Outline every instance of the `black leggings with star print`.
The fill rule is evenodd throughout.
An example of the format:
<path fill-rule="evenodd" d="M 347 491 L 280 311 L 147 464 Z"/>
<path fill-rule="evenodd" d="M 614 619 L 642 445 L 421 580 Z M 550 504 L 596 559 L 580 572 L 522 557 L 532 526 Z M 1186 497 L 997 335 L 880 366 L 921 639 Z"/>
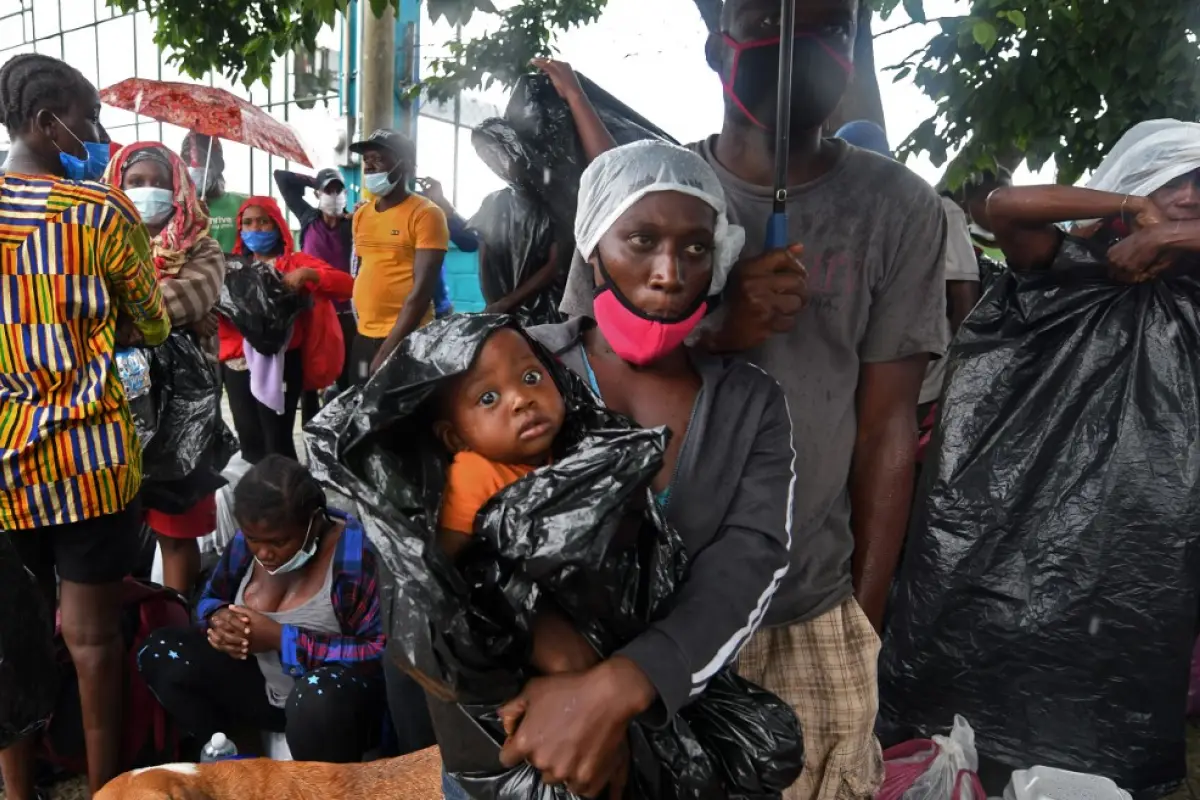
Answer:
<path fill-rule="evenodd" d="M 212 648 L 201 628 L 164 629 L 149 636 L 138 656 L 139 671 L 154 695 L 182 730 L 204 743 L 217 731 L 232 736 L 252 731 L 285 732 L 293 760 L 341 763 L 361 762 L 363 755 L 380 743 L 387 700 L 381 668 L 352 668 L 335 664 L 320 668 L 297 680 L 284 708 L 273 707 L 268 701 L 264 679 L 255 659 L 238 660 Z"/>

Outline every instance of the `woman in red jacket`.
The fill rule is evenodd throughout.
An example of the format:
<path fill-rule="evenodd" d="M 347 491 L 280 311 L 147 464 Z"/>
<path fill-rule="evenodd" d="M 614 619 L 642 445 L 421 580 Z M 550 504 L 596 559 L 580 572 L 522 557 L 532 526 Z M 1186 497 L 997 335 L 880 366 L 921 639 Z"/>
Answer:
<path fill-rule="evenodd" d="M 260 373 L 256 381 L 253 370 L 269 368 L 251 351 L 247 353 L 242 336 L 227 319 L 220 319 L 220 359 L 230 407 L 241 446 L 243 459 L 255 464 L 270 453 L 297 459 L 293 438 L 297 408 L 302 392 L 323 389 L 336 382 L 344 362 L 343 336 L 332 301 L 349 299 L 353 290 L 353 278 L 318 259 L 295 250 L 292 234 L 275 199 L 258 196 L 246 199 L 238 214 L 239 237 L 233 252 L 257 263 L 271 266 L 282 274 L 285 284 L 293 290 L 312 294 L 313 308 L 302 313 L 295 324 L 282 363 L 282 381 L 272 389 Z"/>

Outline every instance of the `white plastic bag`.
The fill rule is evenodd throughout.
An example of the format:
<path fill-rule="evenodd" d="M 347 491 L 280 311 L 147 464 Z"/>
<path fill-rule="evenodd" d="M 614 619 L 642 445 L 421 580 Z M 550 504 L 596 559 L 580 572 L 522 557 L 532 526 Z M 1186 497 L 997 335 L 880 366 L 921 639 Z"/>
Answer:
<path fill-rule="evenodd" d="M 973 782 L 963 780 L 964 775 L 974 775 L 978 770 L 978 758 L 973 730 L 963 717 L 956 715 L 950 736 L 934 736 L 933 741 L 938 749 L 938 753 L 931 765 L 912 785 L 903 795 L 903 800 L 985 800 L 983 796 L 977 797 Z"/>
<path fill-rule="evenodd" d="M 1176 178 L 1200 168 L 1200 124 L 1170 119 L 1144 121 L 1129 129 L 1106 155 L 1086 186 L 1091 189 L 1135 196 L 1147 196 Z"/>
<path fill-rule="evenodd" d="M 1098 775 L 1086 774 L 1041 766 L 1036 766 L 1030 769 L 1014 771 L 1004 793 L 1004 800 L 1131 800 L 1131 796 L 1110 779 Z"/>
<path fill-rule="evenodd" d="M 272 760 L 279 761 L 292 761 L 293 759 L 284 733 L 268 732 L 264 731 L 261 736 L 266 757 Z"/>
<path fill-rule="evenodd" d="M 221 474 L 229 482 L 216 493 L 217 517 L 217 524 L 214 532 L 200 541 L 201 553 L 206 556 L 212 555 L 219 558 L 236 534 L 238 527 L 233 515 L 233 495 L 237 484 L 253 465 L 245 461 L 239 453 L 233 457 Z"/>

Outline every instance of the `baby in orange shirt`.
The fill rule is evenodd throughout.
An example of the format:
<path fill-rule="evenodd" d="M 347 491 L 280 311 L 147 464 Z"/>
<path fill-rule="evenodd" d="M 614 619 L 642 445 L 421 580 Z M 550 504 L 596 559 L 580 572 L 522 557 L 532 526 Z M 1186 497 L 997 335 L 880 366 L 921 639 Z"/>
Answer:
<path fill-rule="evenodd" d="M 447 474 L 439 522 L 439 543 L 452 558 L 460 552 L 473 533 L 476 515 L 486 502 L 498 492 L 550 460 L 553 443 L 565 420 L 565 405 L 555 383 L 525 336 L 513 328 L 500 328 L 487 339 L 470 369 L 453 381 L 443 395 L 434 432 L 454 455 Z"/>

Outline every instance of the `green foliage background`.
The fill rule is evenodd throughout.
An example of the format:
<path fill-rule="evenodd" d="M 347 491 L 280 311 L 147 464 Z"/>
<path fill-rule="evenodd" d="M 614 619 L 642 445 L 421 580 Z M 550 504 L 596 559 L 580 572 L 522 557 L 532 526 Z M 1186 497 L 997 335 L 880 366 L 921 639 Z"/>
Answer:
<path fill-rule="evenodd" d="M 908 135 L 899 148 L 900 157 L 927 152 L 936 166 L 946 163 L 950 152 L 961 151 L 947 169 L 946 183 L 956 185 L 971 172 L 1000 163 L 1012 167 L 1024 160 L 1035 170 L 1054 157 L 1060 182 L 1073 182 L 1096 165 L 1122 132 L 1140 120 L 1163 117 L 1200 119 L 1200 46 L 1197 42 L 1200 2 L 1185 0 L 971 0 L 968 13 L 936 20 L 933 38 L 899 64 L 885 67 L 898 81 L 909 77 L 935 104 L 936 112 Z M 312 51 L 320 27 L 333 24 L 348 0 L 108 0 L 108 4 L 123 11 L 145 8 L 157 19 L 156 39 L 182 71 L 198 79 L 212 69 L 249 84 L 270 79 L 272 60 L 298 48 Z M 596 21 L 608 0 L 521 0 L 499 12 L 490 0 L 425 0 L 432 18 L 463 25 L 479 12 L 497 16 L 493 35 L 451 45 L 451 57 L 433 63 L 433 74 L 422 86 L 401 88 L 445 98 L 462 89 L 510 83 L 526 71 L 531 57 L 552 55 L 558 32 Z M 859 0 L 885 20 L 901 5 L 914 22 L 927 22 L 923 0 Z M 720 0 L 692 0 L 711 27 L 719 15 Z M 377 13 L 395 0 L 369 0 Z"/>

